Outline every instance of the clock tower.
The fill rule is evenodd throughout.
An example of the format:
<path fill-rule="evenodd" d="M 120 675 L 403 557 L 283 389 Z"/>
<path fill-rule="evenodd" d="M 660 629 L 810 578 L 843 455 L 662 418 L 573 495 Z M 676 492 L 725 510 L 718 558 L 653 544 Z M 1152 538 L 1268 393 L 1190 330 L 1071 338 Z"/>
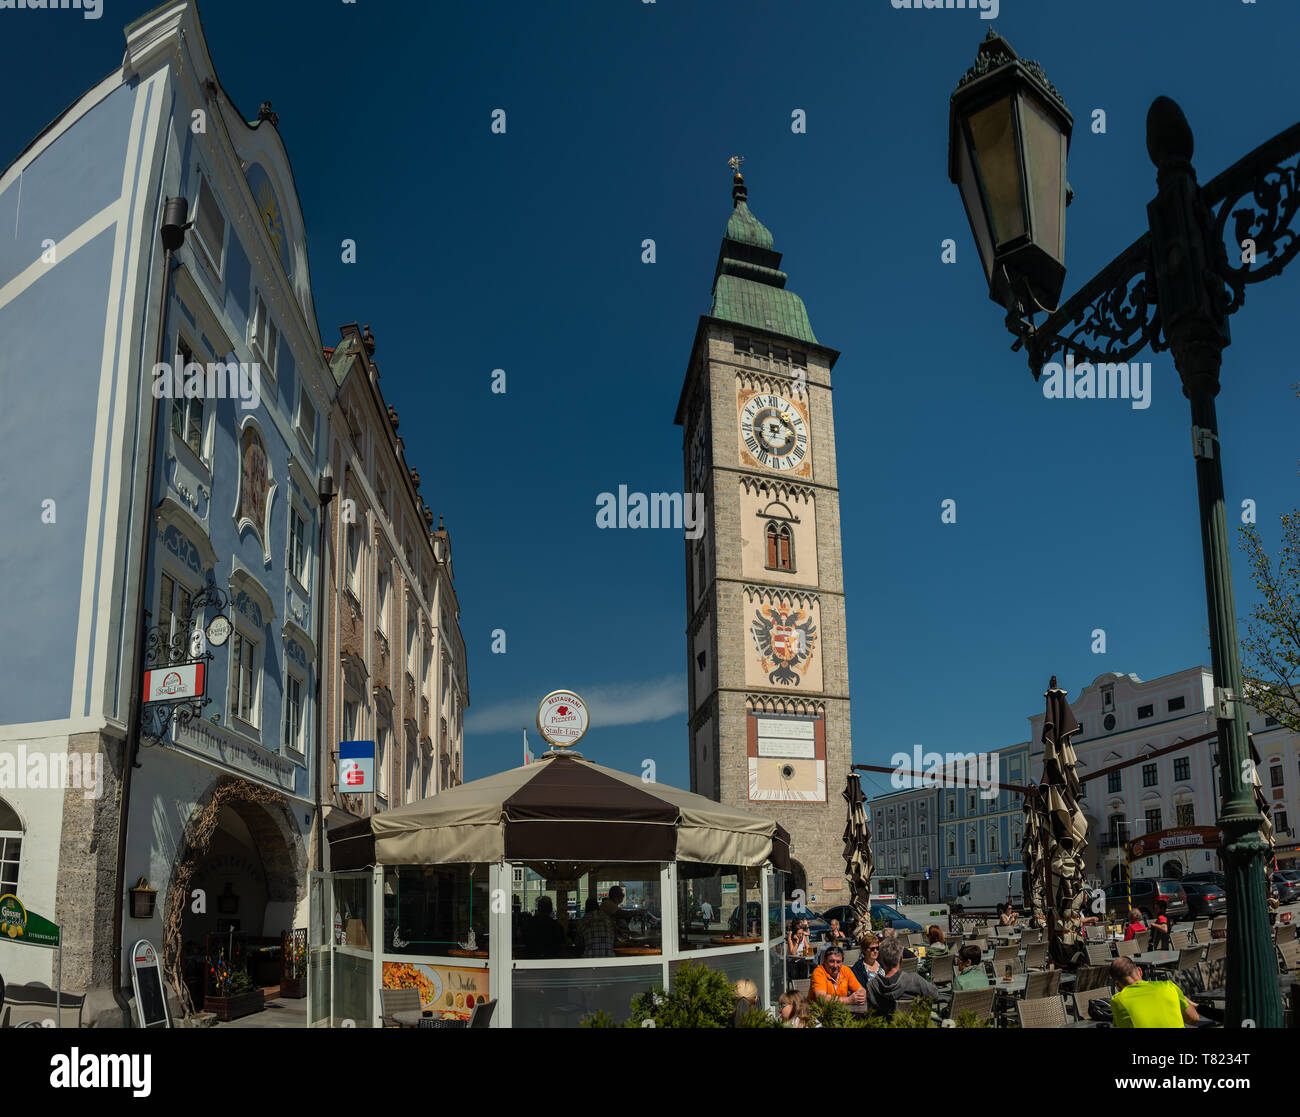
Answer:
<path fill-rule="evenodd" d="M 711 311 L 699 321 L 675 418 L 684 431 L 686 491 L 705 494 L 705 530 L 699 539 L 685 541 L 691 790 L 775 819 L 791 833 L 795 886 L 827 906 L 847 901 L 842 853 L 845 807 L 841 793 L 852 762 L 839 506 L 830 374 L 840 354 L 817 341 L 801 298 L 788 289 L 770 231 L 749 211 L 743 177 L 738 173 L 714 278 Z"/>

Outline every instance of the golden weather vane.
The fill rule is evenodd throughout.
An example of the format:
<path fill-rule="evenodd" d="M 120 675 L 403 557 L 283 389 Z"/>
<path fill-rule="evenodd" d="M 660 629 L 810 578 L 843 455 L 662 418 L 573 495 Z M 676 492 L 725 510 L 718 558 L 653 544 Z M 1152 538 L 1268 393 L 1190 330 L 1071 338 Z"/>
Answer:
<path fill-rule="evenodd" d="M 743 156 L 734 155 L 728 159 L 728 166 L 737 174 L 741 174 L 741 165 L 745 161 Z"/>

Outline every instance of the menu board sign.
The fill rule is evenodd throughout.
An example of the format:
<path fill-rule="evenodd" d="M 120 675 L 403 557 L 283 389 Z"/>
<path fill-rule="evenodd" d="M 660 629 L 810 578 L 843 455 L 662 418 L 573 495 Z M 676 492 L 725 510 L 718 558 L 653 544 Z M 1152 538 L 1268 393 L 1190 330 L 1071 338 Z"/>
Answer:
<path fill-rule="evenodd" d="M 468 1022 L 476 1004 L 490 999 L 489 972 L 486 968 L 455 967 L 430 963 L 412 963 L 385 961 L 382 966 L 382 987 L 388 989 L 413 988 L 420 993 L 421 1009 L 443 1019 L 458 1019 Z"/>

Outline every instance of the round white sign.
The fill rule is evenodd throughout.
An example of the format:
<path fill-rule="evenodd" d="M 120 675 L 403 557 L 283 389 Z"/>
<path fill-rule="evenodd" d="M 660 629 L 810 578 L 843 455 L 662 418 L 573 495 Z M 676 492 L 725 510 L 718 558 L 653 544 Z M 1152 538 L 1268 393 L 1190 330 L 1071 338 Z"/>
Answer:
<path fill-rule="evenodd" d="M 571 691 L 557 689 L 546 696 L 540 702 L 537 719 L 537 727 L 541 735 L 551 746 L 562 749 L 574 745 L 586 732 L 589 726 L 588 709 L 581 698 Z"/>
<path fill-rule="evenodd" d="M 223 646 L 231 634 L 233 626 L 227 617 L 219 614 L 210 621 L 206 629 L 206 638 L 209 643 L 218 647 Z"/>

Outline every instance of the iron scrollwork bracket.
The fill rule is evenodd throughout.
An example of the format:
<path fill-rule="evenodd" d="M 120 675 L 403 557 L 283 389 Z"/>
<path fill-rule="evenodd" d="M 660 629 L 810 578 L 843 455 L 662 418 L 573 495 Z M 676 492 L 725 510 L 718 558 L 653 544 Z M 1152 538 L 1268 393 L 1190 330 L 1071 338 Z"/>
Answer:
<path fill-rule="evenodd" d="M 1202 191 L 1205 202 L 1211 211 L 1214 233 L 1225 248 L 1222 278 L 1231 294 L 1226 313 L 1232 314 L 1244 304 L 1245 286 L 1278 276 L 1300 251 L 1300 229 L 1296 228 L 1300 207 L 1300 122 L 1264 143 L 1207 184 Z M 1231 236 L 1227 225 L 1232 218 Z"/>
<path fill-rule="evenodd" d="M 1033 376 L 1037 381 L 1045 364 L 1069 354 L 1078 360 L 1125 363 L 1149 344 L 1157 352 L 1166 346 L 1162 343 L 1158 306 L 1150 262 L 1150 237 L 1144 233 L 1037 328 L 1028 323 L 1014 349 L 1025 343 Z"/>
<path fill-rule="evenodd" d="M 1296 124 L 1258 147 L 1203 187 L 1200 194 L 1213 242 L 1221 246 L 1215 278 L 1223 283 L 1222 311 L 1227 317 L 1243 306 L 1246 286 L 1279 275 L 1300 251 L 1300 124 Z M 1163 335 L 1151 258 L 1150 233 L 1143 234 L 1038 327 L 1030 317 L 1011 315 L 1008 322 L 1020 337 L 1012 349 L 1025 345 L 1035 381 L 1046 363 L 1070 354 L 1079 361 L 1127 362 L 1149 344 L 1155 353 L 1169 348 Z"/>

